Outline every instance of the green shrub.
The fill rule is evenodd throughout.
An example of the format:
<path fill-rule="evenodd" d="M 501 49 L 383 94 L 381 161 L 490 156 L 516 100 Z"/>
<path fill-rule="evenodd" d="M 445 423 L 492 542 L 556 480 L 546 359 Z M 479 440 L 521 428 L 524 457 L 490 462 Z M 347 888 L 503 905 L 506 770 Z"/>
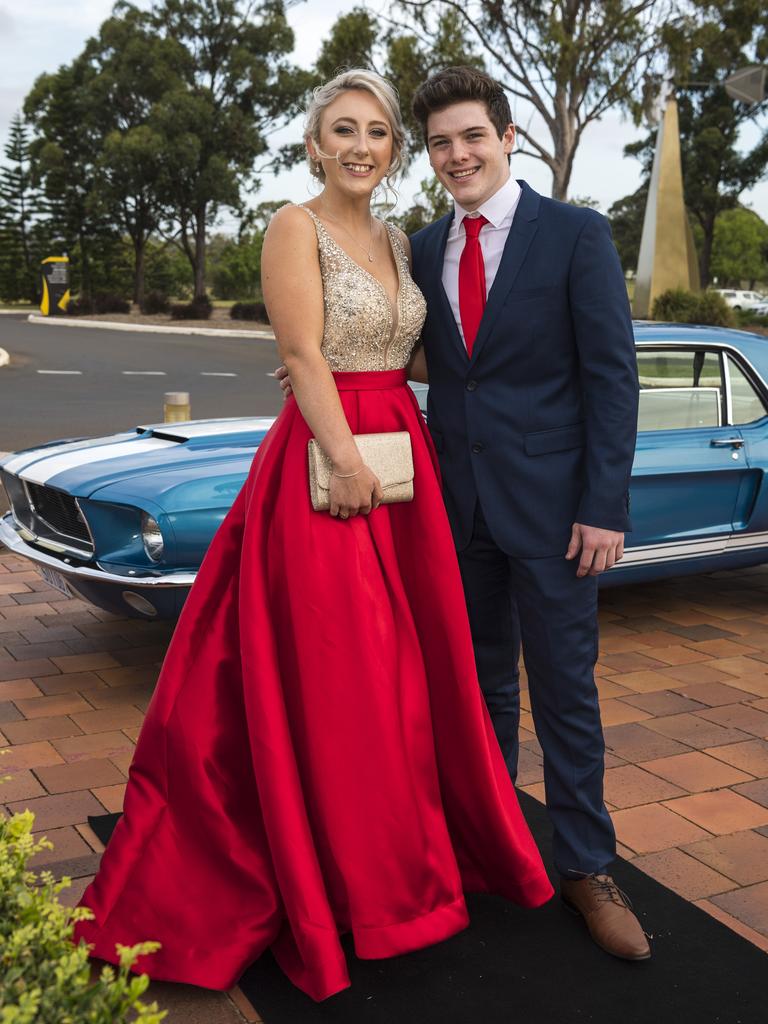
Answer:
<path fill-rule="evenodd" d="M 254 321 L 265 323 L 270 323 L 265 304 L 262 302 L 237 302 L 230 308 L 230 315 L 231 319 Z"/>
<path fill-rule="evenodd" d="M 205 298 L 195 299 L 188 303 L 175 303 L 170 306 L 170 313 L 171 319 L 178 320 L 198 320 L 209 319 L 211 315 L 213 307 L 207 296 Z"/>
<path fill-rule="evenodd" d="M 150 291 L 145 295 L 142 307 L 142 312 L 148 315 L 167 314 L 170 310 L 170 302 L 168 298 L 164 293 L 156 291 Z"/>
<path fill-rule="evenodd" d="M 95 293 L 93 301 L 96 314 L 107 314 L 111 313 L 124 314 L 129 314 L 131 311 L 131 305 L 129 301 L 120 294 L 109 292 Z"/>
<path fill-rule="evenodd" d="M 723 297 L 715 292 L 696 293 L 680 289 L 670 289 L 658 296 L 653 303 L 651 320 L 719 326 L 731 326 L 735 323 L 733 313 Z"/>
<path fill-rule="evenodd" d="M 713 291 L 705 291 L 699 297 L 699 302 L 697 312 L 699 323 L 710 325 L 727 327 L 734 326 L 736 321 L 733 310 L 729 307 L 723 296 Z"/>
<path fill-rule="evenodd" d="M 67 877 L 56 883 L 49 870 L 36 874 L 27 868 L 32 855 L 53 846 L 47 839 L 36 839 L 31 835 L 35 816 L 29 811 L 9 817 L 0 814 L 0 1024 L 128 1024 L 159 1024 L 168 1013 L 159 1010 L 156 1003 L 144 1004 L 140 998 L 150 982 L 146 975 L 131 975 L 129 969 L 138 957 L 156 951 L 160 943 L 148 942 L 131 947 L 116 946 L 120 967 L 104 966 L 97 980 L 91 982 L 91 967 L 86 943 L 72 944 L 74 922 L 93 918 L 92 912 L 84 907 L 72 909 L 60 904 L 58 894 L 72 883 Z"/>

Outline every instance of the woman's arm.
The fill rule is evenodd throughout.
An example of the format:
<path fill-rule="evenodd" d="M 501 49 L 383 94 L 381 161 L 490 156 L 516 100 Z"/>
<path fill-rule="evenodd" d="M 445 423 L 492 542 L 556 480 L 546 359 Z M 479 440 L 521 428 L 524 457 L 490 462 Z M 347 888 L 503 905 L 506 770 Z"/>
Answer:
<path fill-rule="evenodd" d="M 323 294 L 314 223 L 306 213 L 294 207 L 283 207 L 272 219 L 265 237 L 262 255 L 262 289 L 281 360 L 287 368 L 295 397 L 304 418 L 321 447 L 331 460 L 335 474 L 331 479 L 331 515 L 356 515 L 358 511 L 367 513 L 381 501 L 381 492 L 378 479 L 364 464 L 352 437 L 330 369 L 321 352 L 324 323 Z"/>
<path fill-rule="evenodd" d="M 412 353 L 411 357 L 407 366 L 408 379 L 421 383 L 428 384 L 428 378 L 427 365 L 423 346 L 420 342 Z"/>

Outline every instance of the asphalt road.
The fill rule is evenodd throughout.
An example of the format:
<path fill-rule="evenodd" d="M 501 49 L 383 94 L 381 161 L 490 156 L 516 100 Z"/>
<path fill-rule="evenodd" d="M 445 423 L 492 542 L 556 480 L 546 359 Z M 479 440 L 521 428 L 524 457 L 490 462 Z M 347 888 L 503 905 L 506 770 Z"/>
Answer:
<path fill-rule="evenodd" d="M 163 419 L 163 395 L 170 390 L 190 392 L 192 418 L 277 414 L 282 404 L 281 394 L 274 380 L 266 375 L 278 365 L 273 341 L 245 338 L 131 332 L 29 324 L 24 316 L 0 316 L 0 346 L 10 354 L 10 364 L 0 368 L 0 451 L 11 451 L 60 438 L 105 435 Z"/>

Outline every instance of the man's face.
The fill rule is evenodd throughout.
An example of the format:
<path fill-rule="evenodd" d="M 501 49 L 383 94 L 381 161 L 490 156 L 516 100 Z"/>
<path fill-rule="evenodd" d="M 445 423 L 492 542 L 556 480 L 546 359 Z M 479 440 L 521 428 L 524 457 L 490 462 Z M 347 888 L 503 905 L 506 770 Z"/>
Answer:
<path fill-rule="evenodd" d="M 439 180 L 461 207 L 472 213 L 494 195 L 510 176 L 507 154 L 512 152 L 515 135 L 514 125 L 509 124 L 500 140 L 484 104 L 478 101 L 462 101 L 429 115 L 427 123 L 427 145 L 430 162 Z"/>

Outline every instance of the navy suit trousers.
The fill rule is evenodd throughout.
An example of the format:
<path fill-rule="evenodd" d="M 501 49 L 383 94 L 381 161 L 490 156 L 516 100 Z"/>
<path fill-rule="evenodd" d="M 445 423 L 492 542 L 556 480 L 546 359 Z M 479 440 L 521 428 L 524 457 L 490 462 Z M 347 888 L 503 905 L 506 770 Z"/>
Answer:
<path fill-rule="evenodd" d="M 518 731 L 520 708 L 518 664 L 521 640 L 535 728 L 542 748 L 547 810 L 554 829 L 554 863 L 562 876 L 577 878 L 585 874 L 605 872 L 616 853 L 614 828 L 603 801 L 604 745 L 594 673 L 598 649 L 597 577 L 576 577 L 577 560 L 567 562 L 563 556 L 534 558 L 510 557 L 494 542 L 478 501 L 470 544 L 458 552 L 481 687 L 511 776 L 516 780 L 519 749 Z"/>

